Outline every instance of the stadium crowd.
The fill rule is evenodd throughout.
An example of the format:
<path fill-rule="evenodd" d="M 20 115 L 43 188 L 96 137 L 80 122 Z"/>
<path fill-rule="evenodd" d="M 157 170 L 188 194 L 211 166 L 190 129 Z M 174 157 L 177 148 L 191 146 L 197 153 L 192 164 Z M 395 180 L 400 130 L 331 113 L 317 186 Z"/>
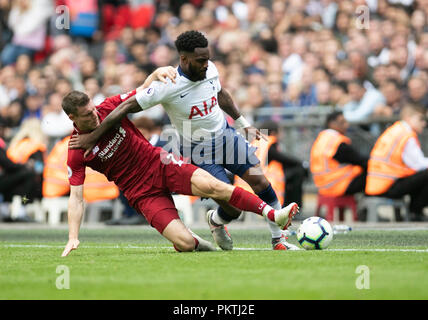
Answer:
<path fill-rule="evenodd" d="M 221 84 L 231 93 L 240 109 L 247 115 L 252 115 L 251 121 L 264 120 L 279 122 L 283 116 L 272 112 L 269 116 L 257 116 L 256 110 L 268 107 L 280 108 L 316 106 L 335 106 L 341 111 L 348 122 L 360 122 L 372 119 L 398 116 L 403 105 L 409 102 L 428 109 L 428 0 L 244 0 L 240 1 L 226 0 L 127 0 L 112 1 L 102 0 L 71 1 L 67 0 L 0 0 L 0 118 L 2 149 L 6 149 L 30 119 L 37 119 L 38 124 L 32 126 L 31 135 L 47 147 L 42 151 L 48 154 L 55 144 L 71 133 L 73 125 L 61 108 L 62 97 L 73 89 L 85 91 L 97 105 L 106 97 L 130 91 L 143 83 L 148 74 L 160 66 L 177 65 L 178 55 L 174 47 L 174 41 L 179 34 L 190 29 L 202 31 L 209 40 L 212 57 L 219 71 Z M 169 124 L 168 118 L 160 107 L 145 111 L 144 115 L 157 123 Z M 36 177 L 42 170 L 38 161 L 26 161 L 20 169 L 32 171 Z M 6 168 L 17 169 L 2 164 L 2 176 L 7 174 Z M 134 120 L 140 118 L 142 114 L 135 114 Z M 0 177 L 0 194 L 3 181 Z"/>

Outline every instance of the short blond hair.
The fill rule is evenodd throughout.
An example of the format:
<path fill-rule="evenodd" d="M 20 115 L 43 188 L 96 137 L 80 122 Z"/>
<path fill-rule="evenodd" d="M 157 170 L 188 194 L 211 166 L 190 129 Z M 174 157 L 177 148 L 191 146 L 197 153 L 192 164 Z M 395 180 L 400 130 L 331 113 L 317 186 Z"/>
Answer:
<path fill-rule="evenodd" d="M 411 116 L 418 113 L 419 114 L 425 115 L 426 114 L 426 110 L 421 105 L 413 104 L 407 103 L 409 104 L 405 104 L 402 108 L 400 114 L 401 119 Z"/>

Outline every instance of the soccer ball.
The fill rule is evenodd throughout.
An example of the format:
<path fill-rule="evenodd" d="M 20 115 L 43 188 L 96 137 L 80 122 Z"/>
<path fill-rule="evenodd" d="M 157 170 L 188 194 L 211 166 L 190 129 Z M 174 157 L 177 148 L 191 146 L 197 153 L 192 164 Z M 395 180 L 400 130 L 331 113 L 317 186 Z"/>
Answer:
<path fill-rule="evenodd" d="M 320 217 L 311 217 L 304 220 L 298 229 L 297 234 L 297 239 L 299 243 L 304 249 L 309 250 L 318 249 L 318 250 L 327 248 L 333 238 L 333 231 L 331 225 L 324 219 Z"/>

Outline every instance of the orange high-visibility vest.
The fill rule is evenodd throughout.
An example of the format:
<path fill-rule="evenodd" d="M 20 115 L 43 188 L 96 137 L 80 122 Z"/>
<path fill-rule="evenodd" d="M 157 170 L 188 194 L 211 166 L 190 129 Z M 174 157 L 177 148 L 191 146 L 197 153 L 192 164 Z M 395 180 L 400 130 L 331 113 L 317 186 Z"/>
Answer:
<path fill-rule="evenodd" d="M 42 191 L 43 197 L 60 197 L 68 194 L 70 189 L 69 185 L 68 176 L 67 166 L 68 144 L 70 137 L 67 137 L 62 140 L 55 144 L 55 145 L 46 159 L 44 168 L 43 177 L 43 182 Z"/>
<path fill-rule="evenodd" d="M 24 138 L 15 145 L 8 148 L 7 153 L 8 158 L 15 163 L 25 164 L 31 156 L 38 151 L 41 151 L 43 154 L 46 150 L 46 146 L 43 144 L 35 141 L 30 138 Z"/>
<path fill-rule="evenodd" d="M 351 144 L 351 140 L 347 137 L 332 129 L 327 129 L 320 132 L 312 147 L 310 157 L 310 168 L 315 184 L 318 188 L 319 194 L 330 196 L 342 196 L 353 179 L 363 172 L 362 167 L 349 164 L 341 164 L 333 158 L 336 153 L 338 148 L 341 143 Z"/>
<path fill-rule="evenodd" d="M 406 177 L 417 173 L 414 169 L 408 167 L 402 160 L 402 154 L 407 143 L 410 138 L 415 138 L 419 145 L 419 141 L 417 135 L 412 129 L 407 126 L 401 121 L 397 121 L 385 131 L 377 140 L 371 152 L 369 161 L 368 162 L 368 169 L 365 193 L 369 195 L 378 195 L 384 193 L 389 189 L 396 179 Z"/>
<path fill-rule="evenodd" d="M 70 189 L 69 185 L 67 164 L 68 148 L 68 143 L 71 137 L 67 137 L 56 144 L 47 158 L 43 175 L 43 197 L 59 197 L 68 194 Z M 90 203 L 96 201 L 114 199 L 119 196 L 119 191 L 117 187 L 113 182 L 109 182 L 104 175 L 86 166 L 83 194 L 85 201 Z"/>
<path fill-rule="evenodd" d="M 271 184 L 280 202 L 280 204 L 284 204 L 285 179 L 283 167 L 281 163 L 275 160 L 268 162 L 268 152 L 270 148 L 273 144 L 277 142 L 277 138 L 273 136 L 269 136 L 267 142 L 263 140 L 254 140 L 253 145 L 257 146 L 256 155 L 260 161 L 260 166 L 263 172 L 267 179 Z M 252 189 L 242 178 L 236 177 L 234 185 L 242 188 L 250 192 L 254 193 Z"/>
<path fill-rule="evenodd" d="M 119 190 L 113 182 L 109 182 L 105 176 L 89 167 L 86 167 L 85 175 L 84 190 L 83 195 L 85 200 L 89 203 L 97 201 L 104 200 L 116 199 L 119 195 Z"/>

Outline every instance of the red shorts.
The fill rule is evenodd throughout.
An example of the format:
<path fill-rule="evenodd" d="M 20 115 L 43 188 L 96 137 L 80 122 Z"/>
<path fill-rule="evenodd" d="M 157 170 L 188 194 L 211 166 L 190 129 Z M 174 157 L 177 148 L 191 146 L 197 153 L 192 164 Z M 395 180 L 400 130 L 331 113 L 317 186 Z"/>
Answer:
<path fill-rule="evenodd" d="M 152 193 L 137 200 L 134 206 L 137 210 L 144 215 L 147 221 L 162 234 L 163 231 L 170 222 L 175 219 L 180 219 L 172 198 L 171 193 L 176 193 L 186 195 L 192 195 L 191 184 L 191 178 L 194 172 L 198 167 L 188 163 L 180 162 L 180 159 L 174 157 L 174 160 L 170 159 L 162 162 L 161 168 L 153 182 L 152 189 Z"/>

